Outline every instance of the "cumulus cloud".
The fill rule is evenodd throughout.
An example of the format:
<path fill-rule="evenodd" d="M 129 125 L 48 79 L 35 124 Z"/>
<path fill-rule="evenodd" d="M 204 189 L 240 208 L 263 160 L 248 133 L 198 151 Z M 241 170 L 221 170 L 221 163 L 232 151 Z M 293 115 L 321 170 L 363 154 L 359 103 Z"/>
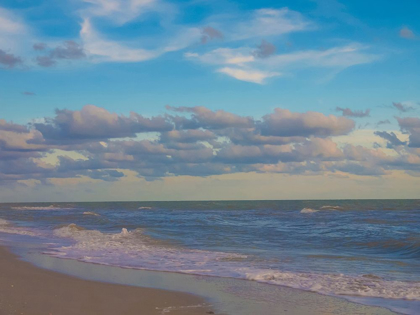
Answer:
<path fill-rule="evenodd" d="M 249 117 L 245 117 L 241 116 L 221 110 L 213 111 L 205 107 L 200 106 L 194 107 L 176 107 L 166 106 L 167 109 L 173 111 L 183 113 L 192 113 L 192 120 L 184 120 L 184 124 L 177 127 L 184 128 L 188 128 L 188 126 L 197 126 L 208 129 L 219 129 L 231 127 L 237 127 L 241 128 L 252 127 L 254 123 L 253 118 Z"/>
<path fill-rule="evenodd" d="M 306 137 L 311 136 L 323 137 L 343 135 L 347 134 L 354 129 L 355 125 L 354 121 L 344 117 L 339 117 L 332 115 L 327 116 L 318 112 L 294 113 L 286 109 L 276 108 L 273 113 L 263 116 L 263 120 L 260 126 L 262 135 L 290 137 L 293 136 L 302 136 Z"/>
<path fill-rule="evenodd" d="M 388 146 L 395 153 L 388 155 L 380 147 L 372 148 L 335 141 L 336 136 L 349 134 L 354 128 L 354 121 L 348 118 L 314 112 L 298 113 L 279 108 L 261 118 L 246 117 L 222 110 L 212 110 L 205 107 L 166 107 L 170 112 L 164 115 L 147 118 L 140 114 L 132 112 L 128 116 L 120 115 L 92 105 L 88 105 L 79 110 L 57 109 L 54 117 L 43 119 L 29 125 L 20 125 L 0 119 L 0 183 L 27 180 L 47 182 L 51 179 L 77 178 L 81 177 L 110 182 L 119 180 L 125 176 L 125 171 L 135 172 L 139 177 L 149 180 L 178 175 L 205 176 L 243 172 L 273 172 L 293 174 L 318 174 L 340 172 L 369 176 L 382 176 L 396 170 L 403 170 L 412 175 L 420 170 L 420 129 L 420 120 L 416 118 L 397 118 L 402 131 L 409 134 L 408 144 L 392 132 L 376 132 L 375 135 L 388 141 Z M 58 162 L 47 162 L 52 153 Z"/>
<path fill-rule="evenodd" d="M 163 117 L 159 117 L 146 118 L 136 113 L 132 113 L 127 117 L 110 112 L 105 109 L 92 105 L 86 105 L 80 111 L 62 110 L 56 110 L 56 116 L 53 118 L 48 118 L 45 123 L 33 123 L 34 127 L 42 133 L 47 140 L 66 141 L 82 141 L 92 139 L 101 139 L 125 137 L 131 137 L 141 132 L 166 131 L 172 129 L 172 125 L 167 122 Z"/>
<path fill-rule="evenodd" d="M 341 111 L 343 116 L 359 118 L 364 117 L 368 117 L 370 114 L 370 109 L 362 110 L 354 110 L 354 111 L 349 108 L 346 108 L 336 107 L 336 111 Z"/>

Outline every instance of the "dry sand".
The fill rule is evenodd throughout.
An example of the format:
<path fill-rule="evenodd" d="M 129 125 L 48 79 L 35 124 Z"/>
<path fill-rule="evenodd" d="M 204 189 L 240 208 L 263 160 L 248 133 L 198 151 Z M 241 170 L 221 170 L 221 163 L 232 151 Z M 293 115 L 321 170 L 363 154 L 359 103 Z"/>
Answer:
<path fill-rule="evenodd" d="M 199 315 L 212 314 L 212 310 L 204 300 L 196 296 L 182 293 L 149 288 L 144 288 L 113 284 L 85 280 L 42 269 L 20 260 L 4 247 L 0 247 L 0 315 L 18 314 L 37 315 L 135 315 L 163 314 L 178 315 Z"/>

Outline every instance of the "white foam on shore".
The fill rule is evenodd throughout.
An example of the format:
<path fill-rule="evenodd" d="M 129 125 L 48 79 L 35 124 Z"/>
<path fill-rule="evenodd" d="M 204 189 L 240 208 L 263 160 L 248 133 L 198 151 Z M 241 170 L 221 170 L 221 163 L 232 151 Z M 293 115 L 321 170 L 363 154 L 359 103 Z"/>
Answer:
<path fill-rule="evenodd" d="M 329 295 L 340 295 L 355 296 L 372 297 L 392 299 L 420 300 L 420 282 L 390 281 L 385 280 L 373 275 L 352 276 L 340 274 L 324 274 L 302 273 L 296 273 L 267 270 L 245 274 L 247 279 L 267 283 L 291 287 L 304 290 L 312 291 Z"/>
<path fill-rule="evenodd" d="M 19 206 L 11 207 L 11 209 L 16 210 L 71 210 L 75 208 L 64 207 L 60 207 L 52 205 L 48 206 Z"/>
<path fill-rule="evenodd" d="M 154 270 L 190 273 L 189 270 L 194 270 L 198 274 L 212 274 L 219 266 L 223 268 L 225 262 L 232 260 L 238 260 L 246 258 L 248 256 L 231 253 L 218 252 L 181 248 L 170 245 L 145 235 L 143 229 L 137 229 L 130 231 L 124 228 L 118 233 L 105 233 L 95 230 L 86 230 L 74 224 L 73 224 L 53 230 L 54 235 L 61 238 L 67 238 L 73 240 L 75 244 L 55 248 L 47 254 L 63 258 L 68 258 L 108 265 L 115 265 L 123 267 Z M 223 274 L 228 275 L 231 273 L 226 270 Z"/>

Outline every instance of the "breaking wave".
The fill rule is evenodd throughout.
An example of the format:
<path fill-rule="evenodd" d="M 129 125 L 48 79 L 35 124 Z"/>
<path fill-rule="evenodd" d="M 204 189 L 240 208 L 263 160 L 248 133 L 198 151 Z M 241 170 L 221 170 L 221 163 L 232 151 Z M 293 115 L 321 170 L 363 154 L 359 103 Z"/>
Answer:
<path fill-rule="evenodd" d="M 200 274 L 212 274 L 219 264 L 226 261 L 247 258 L 244 255 L 191 249 L 177 247 L 145 235 L 143 229 L 137 229 L 130 231 L 123 227 L 120 233 L 103 233 L 97 230 L 87 230 L 75 224 L 71 224 L 66 226 L 58 228 L 54 230 L 54 235 L 58 237 L 71 239 L 75 244 L 55 248 L 47 253 L 54 256 L 79 260 L 89 262 L 132 268 Z"/>
<path fill-rule="evenodd" d="M 100 216 L 100 215 L 94 212 L 88 211 L 84 212 L 83 211 L 83 215 L 84 215 L 99 216 Z"/>
<path fill-rule="evenodd" d="M 128 268 L 175 272 L 192 274 L 245 279 L 277 285 L 285 286 L 330 295 L 338 295 L 372 297 L 394 299 L 420 300 L 420 282 L 392 281 L 386 280 L 374 275 L 353 276 L 341 274 L 304 273 L 275 270 L 261 269 L 251 266 L 246 255 L 212 251 L 196 250 L 173 246 L 145 235 L 143 228 L 130 231 L 123 227 L 120 233 L 104 233 L 97 230 L 87 230 L 75 224 L 71 224 L 54 230 L 54 235 L 59 237 L 73 239 L 73 245 L 58 247 L 46 253 L 56 257 L 74 259 L 82 261 L 108 265 L 114 265 Z"/>
<path fill-rule="evenodd" d="M 344 208 L 340 206 L 336 206 L 326 205 L 319 208 L 322 210 L 343 210 Z"/>
<path fill-rule="evenodd" d="M 304 208 L 299 212 L 302 213 L 314 213 L 319 211 L 320 210 L 316 210 L 311 208 Z"/>

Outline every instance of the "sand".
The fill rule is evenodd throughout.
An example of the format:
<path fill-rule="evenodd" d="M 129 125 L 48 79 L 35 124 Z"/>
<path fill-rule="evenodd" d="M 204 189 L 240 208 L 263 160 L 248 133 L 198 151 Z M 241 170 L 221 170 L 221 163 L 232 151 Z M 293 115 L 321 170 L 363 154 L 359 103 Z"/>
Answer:
<path fill-rule="evenodd" d="M 193 295 L 182 293 L 149 288 L 144 288 L 85 280 L 36 267 L 27 262 L 22 261 L 4 247 L 0 247 L 0 315 L 18 314 L 37 315 L 82 315 L 86 314 L 93 315 L 151 315 L 155 314 L 186 315 L 213 314 L 205 300 Z"/>

